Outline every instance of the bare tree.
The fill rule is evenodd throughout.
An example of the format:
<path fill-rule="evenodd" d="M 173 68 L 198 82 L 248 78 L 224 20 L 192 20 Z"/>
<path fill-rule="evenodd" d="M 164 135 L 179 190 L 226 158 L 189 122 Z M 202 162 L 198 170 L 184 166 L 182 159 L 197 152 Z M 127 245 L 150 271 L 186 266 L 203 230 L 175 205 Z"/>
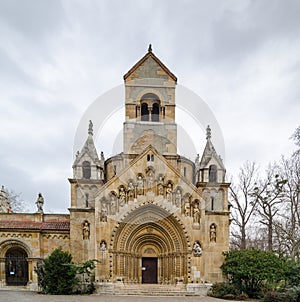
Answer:
<path fill-rule="evenodd" d="M 287 181 L 281 177 L 278 171 L 279 170 L 278 165 L 274 164 L 269 166 L 266 172 L 266 176 L 264 179 L 260 179 L 257 186 L 255 187 L 253 195 L 256 199 L 258 207 L 257 206 L 257 211 L 259 218 L 260 223 L 264 225 L 267 229 L 267 250 L 273 250 L 273 246 L 274 226 L 275 222 L 281 208 L 284 197 L 284 187 Z"/>
<path fill-rule="evenodd" d="M 300 153 L 300 126 L 298 126 L 293 134 L 291 138 L 294 142 L 298 148 L 295 152 L 294 154 L 299 155 Z"/>
<path fill-rule="evenodd" d="M 295 259 L 299 258 L 300 254 L 300 153 L 296 153 L 289 159 L 285 159 L 283 156 L 280 164 L 280 168 L 281 178 L 286 180 L 283 192 L 283 200 L 281 214 L 278 220 L 275 225 L 277 237 L 277 241 L 279 242 L 279 249 L 284 252 L 292 258 Z"/>
<path fill-rule="evenodd" d="M 15 191 L 11 190 L 7 190 L 6 192 L 12 213 L 18 213 L 27 212 L 28 210 L 28 206 L 26 202 L 21 198 L 21 193 L 16 193 Z"/>
<path fill-rule="evenodd" d="M 232 244 L 237 246 L 240 249 L 247 249 L 247 234 L 248 228 L 257 206 L 258 199 L 253 196 L 254 188 L 255 190 L 258 175 L 258 171 L 257 167 L 255 163 L 246 162 L 240 170 L 237 182 L 232 181 L 230 188 L 230 194 L 229 198 L 232 205 L 232 216 L 234 225 L 231 233 L 232 237 Z"/>

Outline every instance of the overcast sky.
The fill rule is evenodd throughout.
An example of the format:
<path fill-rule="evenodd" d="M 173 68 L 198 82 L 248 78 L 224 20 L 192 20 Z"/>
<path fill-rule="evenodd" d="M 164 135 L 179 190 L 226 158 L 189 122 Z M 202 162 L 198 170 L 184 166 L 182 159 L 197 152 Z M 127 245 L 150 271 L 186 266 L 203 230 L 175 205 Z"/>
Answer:
<path fill-rule="evenodd" d="M 147 52 L 148 44 L 152 43 L 154 52 L 178 78 L 178 84 L 188 88 L 201 97 L 212 111 L 222 130 L 225 144 L 225 164 L 229 173 L 234 174 L 246 160 L 255 161 L 263 167 L 283 154 L 289 156 L 295 147 L 290 137 L 300 122 L 300 0 L 216 1 L 185 0 L 179 1 L 155 0 L 140 1 L 44 0 L 0 0 L 0 183 L 22 195 L 22 199 L 29 203 L 30 210 L 35 211 L 35 202 L 39 191 L 44 195 L 46 212 L 67 212 L 70 202 L 68 177 L 72 177 L 73 147 L 77 128 L 87 109 L 100 96 L 116 86 L 123 84 L 123 75 Z M 106 158 L 111 155 L 104 140 L 97 140 L 97 149 L 105 151 Z M 114 120 L 112 127 L 122 128 L 123 118 Z M 205 141 L 205 133 L 199 133 L 199 140 Z"/>

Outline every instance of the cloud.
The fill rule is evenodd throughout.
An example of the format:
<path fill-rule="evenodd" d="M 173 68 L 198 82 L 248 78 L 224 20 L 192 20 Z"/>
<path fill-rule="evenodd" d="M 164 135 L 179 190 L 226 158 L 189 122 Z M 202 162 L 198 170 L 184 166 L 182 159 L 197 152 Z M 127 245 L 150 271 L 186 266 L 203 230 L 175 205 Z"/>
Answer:
<path fill-rule="evenodd" d="M 217 119 L 225 138 L 227 170 L 234 174 L 246 159 L 255 160 L 263 165 L 269 161 L 278 159 L 281 154 L 291 153 L 294 147 L 289 138 L 299 123 L 300 101 L 300 71 L 299 67 L 300 37 L 299 1 L 263 1 L 201 1 L 183 0 L 178 2 L 170 1 L 110 1 L 33 1 L 1 0 L 0 5 L 0 146 L 0 183 L 22 194 L 23 199 L 34 203 L 38 192 L 44 193 L 46 210 L 65 211 L 69 204 L 69 185 L 66 179 L 72 176 L 74 138 L 78 124 L 88 107 L 100 95 L 122 83 L 122 76 L 147 52 L 148 44 L 152 43 L 154 52 L 178 77 L 178 82 L 194 91 L 207 103 Z M 114 140 L 111 144 L 105 144 L 100 140 L 96 142 L 99 151 L 109 145 L 113 151 L 121 146 Z M 82 144 L 87 131 L 83 126 Z M 97 112 L 92 118 L 97 120 Z M 119 117 L 120 128 L 123 121 Z"/>

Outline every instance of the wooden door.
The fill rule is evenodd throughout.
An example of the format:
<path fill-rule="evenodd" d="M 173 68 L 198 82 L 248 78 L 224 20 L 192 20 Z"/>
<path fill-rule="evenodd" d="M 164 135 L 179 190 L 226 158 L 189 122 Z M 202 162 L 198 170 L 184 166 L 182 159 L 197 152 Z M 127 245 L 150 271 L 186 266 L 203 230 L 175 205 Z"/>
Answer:
<path fill-rule="evenodd" d="M 157 258 L 142 258 L 142 283 L 149 284 L 157 284 Z"/>

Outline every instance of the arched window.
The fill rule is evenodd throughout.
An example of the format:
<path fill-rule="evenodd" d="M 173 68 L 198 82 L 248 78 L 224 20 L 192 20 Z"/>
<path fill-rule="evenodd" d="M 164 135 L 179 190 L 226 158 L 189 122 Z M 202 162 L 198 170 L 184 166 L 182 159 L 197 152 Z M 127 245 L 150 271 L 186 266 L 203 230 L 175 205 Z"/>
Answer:
<path fill-rule="evenodd" d="M 212 211 L 216 210 L 215 205 L 216 207 L 215 201 L 217 200 L 215 200 L 217 193 L 215 190 L 211 190 L 210 193 L 210 197 L 211 205 L 210 210 Z"/>
<path fill-rule="evenodd" d="M 152 101 L 159 100 L 158 96 L 156 94 L 152 93 L 147 93 L 143 95 L 141 99 L 144 100 L 150 100 Z"/>
<path fill-rule="evenodd" d="M 149 112 L 148 105 L 145 103 L 143 103 L 141 107 L 141 121 L 149 121 Z"/>
<path fill-rule="evenodd" d="M 215 165 L 211 165 L 209 168 L 209 182 L 217 182 L 217 166 Z"/>
<path fill-rule="evenodd" d="M 84 161 L 82 165 L 82 170 L 83 178 L 88 179 L 92 178 L 91 177 L 91 167 L 90 162 L 86 161 Z"/>
<path fill-rule="evenodd" d="M 159 105 L 158 103 L 154 103 L 152 109 L 152 121 L 155 122 L 159 122 Z"/>
<path fill-rule="evenodd" d="M 148 154 L 147 157 L 147 161 L 149 162 L 151 162 L 149 161 L 154 162 L 154 155 L 152 154 Z"/>

